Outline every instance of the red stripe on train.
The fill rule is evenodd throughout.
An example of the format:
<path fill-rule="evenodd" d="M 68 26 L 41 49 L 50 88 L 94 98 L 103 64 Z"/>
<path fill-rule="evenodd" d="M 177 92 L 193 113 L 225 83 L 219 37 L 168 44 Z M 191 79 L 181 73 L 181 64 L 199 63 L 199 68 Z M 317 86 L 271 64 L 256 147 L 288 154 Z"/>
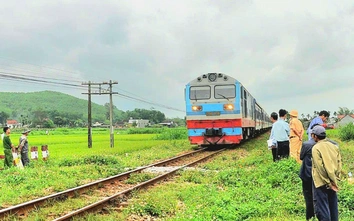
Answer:
<path fill-rule="evenodd" d="M 241 127 L 241 119 L 235 119 L 231 120 L 187 120 L 187 128 L 199 129 L 208 128 L 230 128 Z"/>
<path fill-rule="evenodd" d="M 254 120 L 250 119 L 243 118 L 241 119 L 229 119 L 223 120 L 225 119 L 215 120 L 187 120 L 187 127 L 188 129 L 193 128 L 193 129 L 212 128 L 225 128 L 244 127 L 254 127 L 256 126 L 256 122 Z"/>
<path fill-rule="evenodd" d="M 225 136 L 220 139 L 220 137 L 213 137 L 195 136 L 190 136 L 189 139 L 191 144 L 203 145 L 218 144 L 236 144 L 240 143 L 242 139 L 242 135 L 236 135 L 234 136 Z"/>

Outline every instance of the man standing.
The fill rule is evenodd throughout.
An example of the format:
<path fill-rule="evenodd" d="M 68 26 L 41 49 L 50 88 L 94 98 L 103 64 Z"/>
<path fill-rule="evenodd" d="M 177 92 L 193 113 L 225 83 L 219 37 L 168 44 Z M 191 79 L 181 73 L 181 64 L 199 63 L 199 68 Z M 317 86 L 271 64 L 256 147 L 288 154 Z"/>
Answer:
<path fill-rule="evenodd" d="M 313 135 L 314 140 L 316 143 L 312 149 L 312 175 L 314 183 L 313 193 L 314 197 L 314 205 L 317 218 L 321 221 L 323 220 L 338 221 L 338 197 L 337 199 L 338 183 L 339 177 L 342 167 L 341 157 L 340 153 L 339 148 L 329 141 L 325 139 L 326 137 L 326 132 L 324 127 L 320 126 L 316 126 L 310 131 Z"/>
<path fill-rule="evenodd" d="M 24 130 L 26 131 L 22 132 L 22 135 L 19 140 L 20 145 L 19 146 L 19 151 L 21 154 L 21 159 L 23 166 L 27 166 L 28 165 L 30 161 L 28 155 L 28 138 L 27 138 L 30 131 L 31 130 Z"/>
<path fill-rule="evenodd" d="M 329 112 L 328 112 L 324 110 L 320 112 L 318 116 L 311 121 L 308 127 L 307 132 L 308 136 L 308 140 L 312 139 L 311 138 L 311 133 L 310 128 L 314 126 L 312 125 L 318 124 L 326 128 L 327 126 L 324 122 L 326 121 L 329 116 Z"/>
<path fill-rule="evenodd" d="M 306 220 L 310 220 L 311 218 L 315 216 L 313 200 L 312 185 L 313 187 L 312 170 L 312 149 L 313 147 L 316 143 L 314 139 L 313 138 L 313 134 L 311 134 L 312 138 L 312 139 L 309 140 L 304 142 L 301 149 L 300 154 L 300 160 L 302 160 L 302 164 L 300 169 L 299 176 L 300 177 L 302 181 L 302 185 L 303 195 L 305 200 L 306 210 Z"/>
<path fill-rule="evenodd" d="M 277 160 L 279 160 L 277 144 L 277 142 L 274 136 L 274 132 L 273 127 L 271 131 L 270 139 L 269 139 L 272 143 L 271 147 L 273 159 L 274 163 Z M 274 124 L 278 119 L 278 114 L 276 112 L 272 112 L 270 116 L 270 120 L 271 120 L 273 124 L 274 126 Z"/>
<path fill-rule="evenodd" d="M 5 168 L 9 168 L 13 166 L 13 157 L 12 152 L 15 151 L 15 147 L 12 143 L 10 139 L 10 135 L 11 131 L 9 127 L 5 126 L 3 129 L 5 135 L 3 139 L 3 145 L 5 158 L 4 161 L 4 166 Z"/>
<path fill-rule="evenodd" d="M 285 117 L 287 113 L 287 111 L 283 109 L 279 109 L 279 116 L 280 118 L 273 124 L 271 132 L 271 138 L 277 141 L 277 159 L 275 160 L 278 160 L 282 158 L 287 158 L 289 155 L 289 135 L 290 131 L 289 124 L 284 121 Z"/>
<path fill-rule="evenodd" d="M 300 158 L 300 151 L 302 144 L 302 138 L 304 133 L 304 129 L 301 121 L 297 118 L 298 116 L 298 111 L 296 110 L 292 110 L 289 115 L 290 115 L 291 118 L 289 126 L 290 126 L 290 155 L 299 163 L 301 163 Z"/>

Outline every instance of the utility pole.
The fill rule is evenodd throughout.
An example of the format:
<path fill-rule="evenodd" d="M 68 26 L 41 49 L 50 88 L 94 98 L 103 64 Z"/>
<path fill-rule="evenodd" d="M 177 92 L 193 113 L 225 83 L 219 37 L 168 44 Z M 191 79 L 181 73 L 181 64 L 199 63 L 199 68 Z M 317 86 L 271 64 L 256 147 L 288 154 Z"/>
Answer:
<path fill-rule="evenodd" d="M 114 94 L 118 94 L 117 92 L 113 92 L 112 89 L 112 85 L 114 84 L 118 84 L 117 80 L 116 82 L 115 80 L 113 83 L 111 79 L 109 82 L 96 83 L 92 83 L 90 80 L 88 83 L 82 83 L 82 85 L 88 85 L 88 93 L 82 93 L 84 94 L 88 94 L 88 143 L 88 147 L 91 148 L 92 146 L 92 126 L 91 105 L 91 95 L 96 95 L 109 94 L 110 96 L 110 148 L 114 147 L 114 140 L 113 119 L 113 106 L 112 95 Z M 98 92 L 94 92 L 90 89 L 92 85 L 99 85 Z M 109 88 L 106 90 L 102 89 L 101 85 L 109 85 Z"/>
<path fill-rule="evenodd" d="M 88 89 L 88 147 L 91 148 L 92 146 L 92 116 L 91 109 L 92 111 L 91 104 L 91 83 L 89 80 Z"/>
<path fill-rule="evenodd" d="M 113 108 L 112 93 L 113 93 L 112 90 L 112 81 L 110 80 L 109 86 L 110 104 L 110 146 L 111 148 L 114 147 L 114 138 L 113 121 Z"/>

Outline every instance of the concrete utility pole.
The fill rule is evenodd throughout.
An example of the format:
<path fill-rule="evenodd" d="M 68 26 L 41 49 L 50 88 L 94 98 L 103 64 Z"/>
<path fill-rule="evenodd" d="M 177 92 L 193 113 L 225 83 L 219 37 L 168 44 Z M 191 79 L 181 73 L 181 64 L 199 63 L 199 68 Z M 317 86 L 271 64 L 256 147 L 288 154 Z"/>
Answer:
<path fill-rule="evenodd" d="M 82 93 L 84 94 L 88 94 L 88 147 L 91 148 L 92 146 L 92 126 L 91 105 L 91 95 L 96 95 L 109 94 L 110 96 L 110 148 L 114 147 L 114 140 L 113 119 L 113 106 L 112 95 L 114 94 L 118 94 L 117 92 L 113 92 L 112 89 L 112 84 L 118 84 L 117 80 L 116 82 L 115 80 L 113 83 L 111 79 L 109 82 L 96 83 L 92 83 L 90 80 L 88 83 L 82 83 L 82 85 L 88 85 L 88 93 Z M 99 91 L 97 92 L 92 92 L 91 87 L 91 85 L 98 85 L 99 87 Z M 109 85 L 109 89 L 105 90 L 101 88 L 101 85 Z"/>

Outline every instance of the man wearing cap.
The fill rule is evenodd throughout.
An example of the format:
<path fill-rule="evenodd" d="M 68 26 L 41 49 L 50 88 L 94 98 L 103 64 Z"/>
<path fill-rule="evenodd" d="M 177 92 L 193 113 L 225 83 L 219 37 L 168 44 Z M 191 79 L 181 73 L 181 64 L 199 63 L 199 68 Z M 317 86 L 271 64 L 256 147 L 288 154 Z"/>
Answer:
<path fill-rule="evenodd" d="M 298 116 L 298 111 L 296 110 L 292 110 L 289 114 L 291 119 L 290 120 L 289 124 L 290 130 L 290 156 L 294 158 L 298 163 L 301 163 L 300 157 L 300 152 L 302 144 L 302 140 L 304 132 L 304 130 L 302 122 L 297 118 Z"/>
<path fill-rule="evenodd" d="M 319 114 L 319 116 L 318 116 L 311 121 L 307 130 L 308 138 L 309 141 L 311 138 L 311 133 L 310 128 L 314 126 L 312 125 L 318 124 L 326 128 L 327 126 L 324 122 L 326 121 L 329 116 L 329 112 L 328 112 L 324 110 L 322 110 Z"/>
<path fill-rule="evenodd" d="M 329 141 L 325 139 L 326 137 L 326 131 L 324 127 L 320 126 L 315 126 L 311 131 L 313 138 L 316 143 L 312 149 L 312 175 L 314 183 L 313 191 L 315 212 L 317 217 L 320 221 L 325 220 L 338 221 L 338 197 L 337 199 L 338 183 L 339 177 L 342 167 L 341 157 L 340 153 L 339 148 Z"/>
<path fill-rule="evenodd" d="M 23 166 L 27 166 L 28 165 L 30 161 L 28 155 L 28 141 L 27 137 L 30 131 L 31 130 L 24 130 L 26 131 L 22 132 L 22 135 L 19 140 L 20 145 L 19 146 L 19 151 L 21 154 L 21 159 Z"/>

